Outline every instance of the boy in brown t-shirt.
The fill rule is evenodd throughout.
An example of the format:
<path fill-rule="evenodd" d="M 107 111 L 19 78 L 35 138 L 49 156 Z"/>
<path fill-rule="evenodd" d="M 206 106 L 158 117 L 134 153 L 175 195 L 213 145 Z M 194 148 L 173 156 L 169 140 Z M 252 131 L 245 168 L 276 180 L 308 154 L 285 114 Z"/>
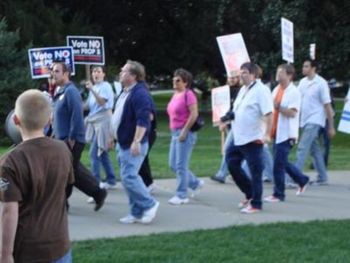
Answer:
<path fill-rule="evenodd" d="M 1 192 L 0 199 L 3 203 L 1 229 L 2 227 L 2 242 L 0 262 L 55 262 L 62 259 L 66 262 L 72 262 L 71 257 L 67 215 L 65 204 L 66 200 L 65 191 L 67 184 L 72 184 L 74 179 L 71 154 L 67 146 L 62 142 L 44 136 L 43 129 L 49 122 L 51 114 L 50 102 L 42 93 L 36 90 L 27 90 L 18 97 L 16 103 L 14 121 L 22 134 L 23 142 L 0 159 L 0 177 L 8 181 L 7 189 Z"/>

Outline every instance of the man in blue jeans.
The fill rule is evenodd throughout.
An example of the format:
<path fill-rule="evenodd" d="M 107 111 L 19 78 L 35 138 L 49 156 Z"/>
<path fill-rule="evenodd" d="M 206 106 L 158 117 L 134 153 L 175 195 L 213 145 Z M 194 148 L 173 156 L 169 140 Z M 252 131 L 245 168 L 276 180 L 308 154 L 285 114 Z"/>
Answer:
<path fill-rule="evenodd" d="M 234 144 L 229 147 L 226 152 L 226 160 L 231 174 L 235 182 L 239 188 L 245 195 L 245 199 L 238 203 L 242 213 L 253 213 L 260 212 L 262 208 L 262 172 L 264 167 L 262 159 L 263 144 L 270 141 L 270 133 L 272 121 L 272 110 L 273 106 L 271 93 L 269 89 L 259 81 L 255 81 L 258 74 L 258 66 L 250 61 L 241 65 L 241 78 L 244 85 L 241 89 L 237 97 L 233 107 L 233 111 L 235 115 L 235 119 L 233 123 L 233 130 Z M 247 161 L 252 177 L 250 180 L 241 167 L 243 159 Z"/>
<path fill-rule="evenodd" d="M 283 201 L 285 200 L 285 172 L 287 172 L 290 176 L 299 186 L 299 188 L 296 194 L 299 195 L 304 192 L 309 179 L 307 176 L 303 175 L 301 171 L 292 164 L 288 162 L 288 156 L 290 151 L 298 138 L 301 97 L 300 93 L 297 88 L 293 85 L 292 81 L 295 71 L 293 66 L 288 64 L 282 64 L 277 69 L 276 78 L 280 84 L 273 91 L 274 106 L 271 136 L 274 140 L 274 159 L 273 174 L 275 187 L 272 195 L 264 198 L 264 201 L 273 203 Z"/>
<path fill-rule="evenodd" d="M 152 222 L 156 215 L 160 203 L 152 197 L 139 175 L 139 170 L 148 150 L 148 132 L 150 128 L 151 108 L 152 100 L 145 83 L 145 73 L 144 66 L 138 62 L 134 61 L 128 60 L 126 64 L 123 66 L 119 75 L 123 87 L 123 91 L 117 100 L 112 118 L 111 128 L 113 137 L 117 140 L 117 149 L 121 180 L 129 199 L 130 210 L 129 214 L 119 220 L 120 222 L 126 224 L 138 223 L 147 224 Z"/>
<path fill-rule="evenodd" d="M 232 108 L 235 100 L 237 96 L 241 85 L 240 84 L 240 80 L 239 71 L 231 71 L 227 79 L 227 85 L 229 86 L 230 90 L 230 109 L 228 113 L 220 119 L 225 123 L 221 124 L 220 124 L 219 128 L 220 132 L 222 132 L 226 130 L 226 137 L 224 145 L 224 152 L 225 152 L 229 145 L 233 144 L 233 134 L 231 130 L 231 126 L 230 122 L 232 121 L 231 117 L 234 117 L 229 114 L 232 112 Z M 214 176 L 211 176 L 211 179 L 220 183 L 225 183 L 226 177 L 229 173 L 227 165 L 224 154 L 219 169 L 217 172 Z"/>
<path fill-rule="evenodd" d="M 318 178 L 311 184 L 318 185 L 324 185 L 328 184 L 328 180 L 324 157 L 318 141 L 320 130 L 325 127 L 327 119 L 328 123 L 328 135 L 330 139 L 336 134 L 333 122 L 333 109 L 332 111 L 330 92 L 327 83 L 323 78 L 316 73 L 317 67 L 316 60 L 306 59 L 303 65 L 303 75 L 305 76 L 299 83 L 298 88 L 301 93 L 301 109 L 300 126 L 302 129 L 302 134 L 297 151 L 297 159 L 295 164 L 298 169 L 303 170 L 307 156 L 310 152 L 313 157 L 315 167 L 318 173 Z"/>

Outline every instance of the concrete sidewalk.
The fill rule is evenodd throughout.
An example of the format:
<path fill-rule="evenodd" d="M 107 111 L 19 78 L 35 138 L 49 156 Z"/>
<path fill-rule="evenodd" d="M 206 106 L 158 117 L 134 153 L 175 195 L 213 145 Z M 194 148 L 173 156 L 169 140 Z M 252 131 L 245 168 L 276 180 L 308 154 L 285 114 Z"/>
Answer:
<path fill-rule="evenodd" d="M 98 212 L 93 212 L 93 205 L 86 202 L 87 197 L 76 189 L 70 199 L 69 225 L 70 229 L 70 236 L 72 240 L 82 240 L 109 237 L 115 237 L 141 235 L 146 235 L 154 233 L 188 231 L 192 230 L 221 228 L 234 225 L 297 221 L 303 222 L 312 220 L 335 219 L 350 219 L 350 171 L 329 171 L 330 186 L 309 186 L 304 195 L 297 197 L 294 189 L 286 190 L 286 201 L 281 203 L 265 203 L 262 213 L 247 215 L 240 213 L 237 204 L 244 197 L 231 179 L 224 185 L 212 181 L 208 178 L 204 178 L 205 184 L 200 194 L 191 200 L 189 204 L 178 206 L 172 206 L 166 201 L 173 196 L 176 185 L 175 179 L 156 180 L 157 189 L 154 195 L 156 199 L 160 201 L 160 207 L 156 219 L 149 225 L 134 224 L 126 225 L 119 223 L 119 219 L 128 213 L 127 197 L 121 185 L 115 190 L 110 190 L 105 206 Z M 271 195 L 273 184 L 264 183 L 264 196 Z M 311 178 L 315 178 L 315 174 L 309 173 Z"/>

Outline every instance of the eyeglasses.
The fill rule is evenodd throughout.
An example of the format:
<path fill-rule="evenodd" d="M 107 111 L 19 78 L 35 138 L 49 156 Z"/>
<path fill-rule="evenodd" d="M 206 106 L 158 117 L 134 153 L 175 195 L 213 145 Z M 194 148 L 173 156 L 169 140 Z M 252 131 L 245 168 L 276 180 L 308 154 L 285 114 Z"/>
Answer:
<path fill-rule="evenodd" d="M 173 82 L 178 83 L 182 80 L 179 78 L 173 78 Z"/>

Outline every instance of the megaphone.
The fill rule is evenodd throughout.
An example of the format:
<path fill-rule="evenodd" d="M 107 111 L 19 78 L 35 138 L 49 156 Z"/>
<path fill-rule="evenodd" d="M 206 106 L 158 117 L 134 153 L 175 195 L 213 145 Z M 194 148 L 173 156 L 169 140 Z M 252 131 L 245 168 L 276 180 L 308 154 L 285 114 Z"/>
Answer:
<path fill-rule="evenodd" d="M 5 125 L 5 131 L 7 135 L 14 144 L 18 144 L 22 142 L 22 137 L 18 128 L 14 121 L 14 108 L 13 110 L 9 112 L 6 118 Z"/>

